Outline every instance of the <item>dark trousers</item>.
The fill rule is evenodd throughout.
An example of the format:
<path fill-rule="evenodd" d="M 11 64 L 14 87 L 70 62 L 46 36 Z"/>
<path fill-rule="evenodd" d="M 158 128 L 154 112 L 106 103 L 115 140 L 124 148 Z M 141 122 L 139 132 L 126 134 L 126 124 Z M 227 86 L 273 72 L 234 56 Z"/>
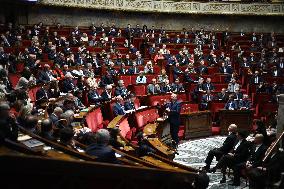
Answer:
<path fill-rule="evenodd" d="M 265 189 L 267 184 L 267 176 L 264 171 L 261 170 L 256 168 L 252 168 L 254 169 L 250 169 L 247 173 L 247 175 L 249 179 L 249 185 L 251 189 Z"/>
<path fill-rule="evenodd" d="M 170 123 L 170 133 L 173 141 L 174 140 L 176 143 L 177 145 L 179 142 L 178 131 L 179 133 L 179 123 L 178 125 L 176 124 Z"/>
<path fill-rule="evenodd" d="M 239 183 L 240 182 L 241 172 L 243 170 L 246 168 L 246 163 L 244 162 L 245 163 L 240 163 L 234 166 L 233 170 L 234 180 L 235 183 Z"/>
<path fill-rule="evenodd" d="M 218 162 L 216 166 L 217 169 L 221 169 L 221 171 L 224 175 L 226 172 L 226 168 L 228 167 L 232 168 L 236 163 L 234 156 L 231 156 L 226 154 L 225 156 L 224 154 Z"/>
<path fill-rule="evenodd" d="M 209 151 L 209 152 L 206 158 L 205 162 L 207 167 L 210 167 L 211 164 L 213 159 L 214 159 L 215 156 L 217 161 L 222 157 L 224 153 L 218 148 L 216 148 L 214 149 Z"/>

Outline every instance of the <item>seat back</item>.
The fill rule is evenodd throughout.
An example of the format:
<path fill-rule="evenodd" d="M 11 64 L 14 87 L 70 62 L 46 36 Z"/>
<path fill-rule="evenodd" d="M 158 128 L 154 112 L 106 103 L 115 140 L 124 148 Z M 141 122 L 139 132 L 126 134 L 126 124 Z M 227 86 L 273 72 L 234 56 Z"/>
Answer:
<path fill-rule="evenodd" d="M 159 116 L 158 111 L 155 107 L 144 110 L 136 112 L 135 115 L 137 125 L 135 125 L 139 128 L 144 127 L 146 124 L 154 122 Z"/>

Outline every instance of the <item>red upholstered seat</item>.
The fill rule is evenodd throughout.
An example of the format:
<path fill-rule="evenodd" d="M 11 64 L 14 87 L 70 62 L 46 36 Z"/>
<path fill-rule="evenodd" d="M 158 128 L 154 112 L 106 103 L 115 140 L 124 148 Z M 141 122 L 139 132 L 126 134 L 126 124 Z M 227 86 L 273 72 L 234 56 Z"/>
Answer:
<path fill-rule="evenodd" d="M 131 84 L 132 84 L 132 79 L 131 75 L 120 75 L 119 78 L 119 80 L 123 80 L 124 82 L 125 87 L 126 87 Z"/>
<path fill-rule="evenodd" d="M 24 67 L 24 63 L 18 63 L 16 66 L 16 71 L 18 72 L 22 72 L 25 66 Z"/>
<path fill-rule="evenodd" d="M 211 102 L 211 111 L 213 114 L 213 119 L 215 119 L 217 114 L 219 111 L 219 110 L 224 109 L 225 105 L 225 103 L 217 103 L 213 102 L 212 104 Z"/>
<path fill-rule="evenodd" d="M 119 125 L 120 132 L 121 136 L 123 136 L 125 138 L 130 138 L 131 140 L 132 134 L 129 132 L 131 131 L 127 118 L 126 118 L 122 120 Z"/>
<path fill-rule="evenodd" d="M 221 130 L 221 128 L 219 127 L 212 127 L 212 135 L 219 135 Z"/>
<path fill-rule="evenodd" d="M 99 129 L 104 128 L 108 123 L 108 121 L 104 121 L 103 118 L 102 113 L 100 108 L 96 108 L 90 112 L 86 115 L 86 119 L 87 125 L 93 132 L 95 132 Z"/>
<path fill-rule="evenodd" d="M 17 84 L 20 78 L 20 75 L 16 74 L 14 74 L 10 73 L 8 76 L 11 83 L 14 88 Z"/>
<path fill-rule="evenodd" d="M 215 88 L 216 93 L 217 92 L 219 92 L 223 89 L 221 88 L 227 88 L 228 86 L 228 84 L 214 84 Z"/>
<path fill-rule="evenodd" d="M 29 97 L 31 100 L 31 102 L 35 102 L 36 100 L 36 93 L 40 87 L 41 86 L 35 86 L 31 88 L 30 87 L 28 93 Z"/>
<path fill-rule="evenodd" d="M 133 92 L 138 96 L 142 96 L 146 95 L 146 85 L 133 85 L 133 87 L 132 92 Z"/>

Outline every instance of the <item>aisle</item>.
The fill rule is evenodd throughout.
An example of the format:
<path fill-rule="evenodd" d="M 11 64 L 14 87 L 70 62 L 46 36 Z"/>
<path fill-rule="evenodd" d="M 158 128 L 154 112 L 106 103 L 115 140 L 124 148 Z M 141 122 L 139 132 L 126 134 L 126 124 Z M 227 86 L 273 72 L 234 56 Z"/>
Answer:
<path fill-rule="evenodd" d="M 174 161 L 181 164 L 190 166 L 198 169 L 204 166 L 205 164 L 204 162 L 206 158 L 207 154 L 211 149 L 221 146 L 226 137 L 221 136 L 213 136 L 215 137 L 210 137 L 201 139 L 197 139 L 189 141 L 182 141 L 178 148 L 178 151 L 179 155 L 176 155 Z M 223 184 L 219 184 L 220 178 L 221 180 L 222 175 L 219 170 L 214 174 L 212 174 L 208 173 L 208 174 L 210 178 L 210 184 L 209 188 L 212 189 L 230 189 L 237 188 L 235 189 L 247 188 L 244 181 L 242 182 L 240 187 L 234 187 L 227 184 L 230 183 L 231 178 L 227 179 L 227 183 Z M 214 158 L 211 167 L 213 167 L 217 163 Z"/>

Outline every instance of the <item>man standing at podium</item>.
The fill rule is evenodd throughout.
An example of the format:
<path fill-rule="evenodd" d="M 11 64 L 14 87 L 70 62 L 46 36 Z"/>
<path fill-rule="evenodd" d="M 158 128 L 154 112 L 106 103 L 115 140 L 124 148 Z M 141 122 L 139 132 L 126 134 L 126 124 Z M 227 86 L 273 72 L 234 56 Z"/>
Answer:
<path fill-rule="evenodd" d="M 168 113 L 168 117 L 170 125 L 170 133 L 172 138 L 175 143 L 175 145 L 178 145 L 179 141 L 178 135 L 180 123 L 180 118 L 181 104 L 177 99 L 177 94 L 173 93 L 172 92 L 171 98 L 171 102 L 166 105 L 166 110 Z"/>

